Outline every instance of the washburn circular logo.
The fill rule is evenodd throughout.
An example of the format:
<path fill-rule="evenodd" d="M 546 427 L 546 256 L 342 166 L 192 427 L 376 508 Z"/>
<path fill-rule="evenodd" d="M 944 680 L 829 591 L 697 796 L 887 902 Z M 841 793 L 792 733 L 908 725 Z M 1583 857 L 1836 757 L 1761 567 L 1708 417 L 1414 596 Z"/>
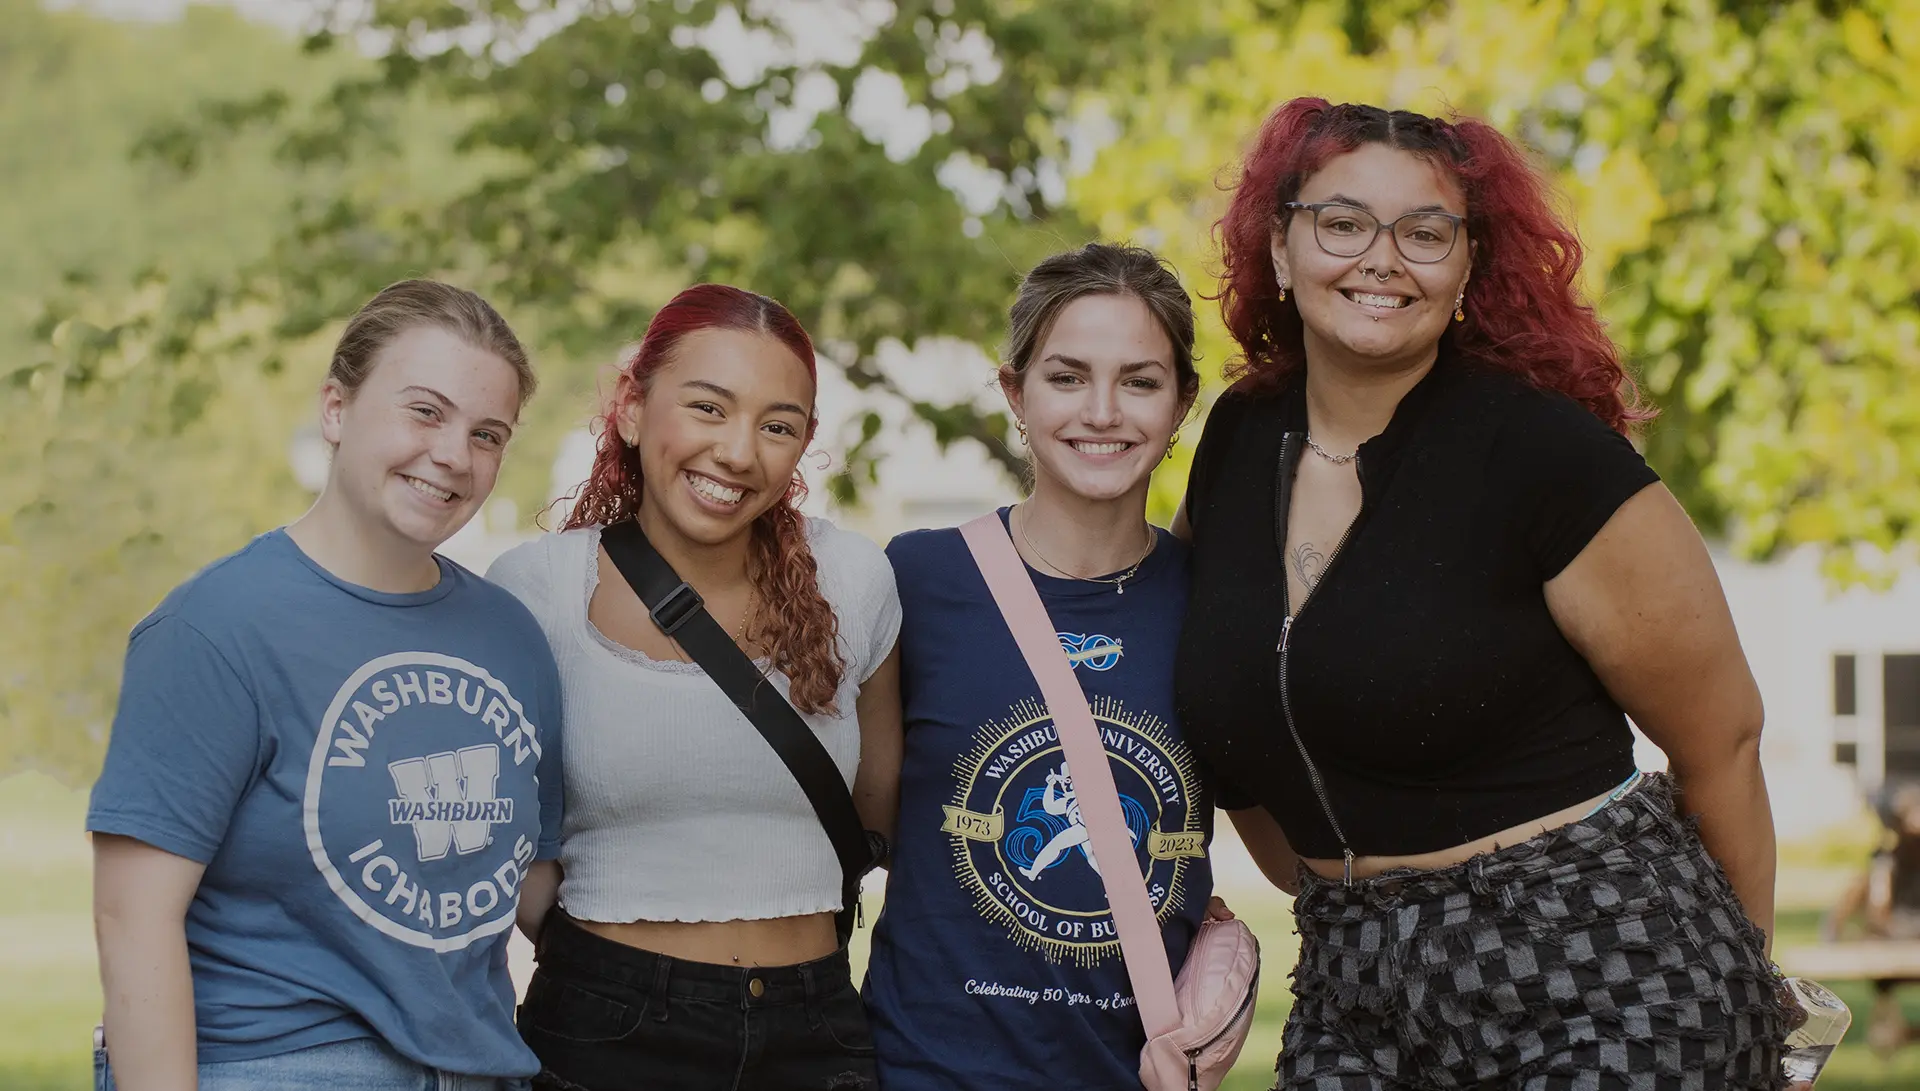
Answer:
<path fill-rule="evenodd" d="M 1005 926 L 1014 942 L 1052 958 L 1092 967 L 1117 953 L 1118 940 L 1071 778 L 1051 716 L 1030 698 L 978 731 L 976 746 L 957 763 L 954 803 L 944 806 L 943 832 L 950 835 L 958 878 L 973 891 L 977 911 Z M 1091 703 L 1153 907 L 1163 923 L 1183 907 L 1188 862 L 1205 857 L 1205 834 L 1191 801 L 1196 778 L 1190 751 L 1174 743 L 1167 725 L 1155 716 L 1129 713 L 1118 700 L 1102 695 Z"/>
<path fill-rule="evenodd" d="M 311 754 L 303 807 L 306 840 L 314 863 L 334 892 L 359 919 L 394 939 L 440 952 L 457 951 L 512 927 L 520 881 L 536 850 L 526 833 L 505 837 L 537 820 L 537 785 L 534 773 L 541 751 L 538 732 L 506 685 L 483 668 L 461 658 L 427 652 L 401 652 L 363 664 L 340 688 L 327 709 Z"/>

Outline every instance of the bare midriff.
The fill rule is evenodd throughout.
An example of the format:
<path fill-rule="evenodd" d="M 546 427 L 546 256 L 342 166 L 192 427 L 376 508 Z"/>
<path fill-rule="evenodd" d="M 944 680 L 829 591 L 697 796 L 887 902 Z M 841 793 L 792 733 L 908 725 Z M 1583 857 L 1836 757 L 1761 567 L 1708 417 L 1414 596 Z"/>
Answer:
<path fill-rule="evenodd" d="M 1356 856 L 1352 868 L 1353 877 L 1357 879 L 1373 877 L 1395 869 L 1412 869 L 1418 871 L 1435 871 L 1458 865 L 1474 857 L 1518 844 L 1580 820 L 1614 794 L 1609 792 L 1544 816 L 1455 847 L 1425 853 L 1400 856 Z M 1341 880 L 1346 867 L 1341 859 L 1303 858 L 1303 863 L 1316 874 L 1324 878 Z"/>
<path fill-rule="evenodd" d="M 617 943 L 687 961 L 724 965 L 755 966 L 788 966 L 824 958 L 838 949 L 837 934 L 831 912 L 775 919 L 710 922 L 611 922 L 575 921 L 582 929 Z"/>

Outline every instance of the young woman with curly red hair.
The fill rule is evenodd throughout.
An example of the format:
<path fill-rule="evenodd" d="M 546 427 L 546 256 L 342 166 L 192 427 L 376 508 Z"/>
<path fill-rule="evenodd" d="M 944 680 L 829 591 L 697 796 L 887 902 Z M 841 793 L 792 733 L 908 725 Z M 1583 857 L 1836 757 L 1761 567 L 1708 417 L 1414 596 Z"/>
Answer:
<path fill-rule="evenodd" d="M 891 809 L 874 786 L 896 783 L 898 754 L 862 753 L 879 717 L 899 716 L 894 646 L 901 615 L 891 569 L 877 545 L 797 511 L 806 490 L 796 467 L 814 433 L 815 355 L 806 331 L 779 302 L 728 286 L 704 284 L 683 291 L 658 312 L 616 382 L 593 469 L 561 531 L 508 552 L 488 572 L 532 608 L 558 660 L 572 748 L 565 758 L 566 817 L 557 875 L 523 891 L 523 917 L 547 912 L 537 943 L 538 968 L 520 1012 L 520 1030 L 545 1066 L 536 1086 L 607 1091 L 629 1088 L 871 1088 L 874 1050 L 833 919 L 841 905 L 842 869 L 806 795 L 781 759 L 730 699 L 654 620 L 601 545 L 601 530 L 631 520 L 814 730 L 847 779 L 870 829 Z"/>
<path fill-rule="evenodd" d="M 1194 543 L 1193 593 L 1178 666 L 1180 716 L 1244 839 L 1275 884 L 1293 892 L 1302 944 L 1278 1087 L 1771 1088 L 1778 1084 L 1786 1015 L 1767 956 L 1775 862 L 1771 814 L 1759 760 L 1761 702 L 1700 535 L 1624 434 L 1638 416 L 1616 349 L 1574 285 L 1582 251 L 1520 151 L 1487 124 L 1301 98 L 1281 106 L 1257 137 L 1221 225 L 1224 315 L 1244 354 L 1205 426 L 1180 521 Z M 1628 714 L 1671 757 L 1671 776 L 1636 772 Z"/>

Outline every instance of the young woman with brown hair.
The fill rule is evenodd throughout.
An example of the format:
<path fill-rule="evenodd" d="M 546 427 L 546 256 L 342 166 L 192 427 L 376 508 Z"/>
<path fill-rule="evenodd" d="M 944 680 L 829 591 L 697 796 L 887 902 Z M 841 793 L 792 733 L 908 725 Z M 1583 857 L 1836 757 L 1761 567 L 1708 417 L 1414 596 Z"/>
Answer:
<path fill-rule="evenodd" d="M 1198 391 L 1192 303 L 1172 270 L 1146 249 L 1095 243 L 1043 260 L 1023 279 L 1009 312 L 1010 333 L 998 379 L 1033 467 L 1033 493 L 1000 513 L 1096 717 L 1137 858 L 1097 861 L 1053 716 L 958 528 L 907 531 L 889 544 L 905 612 L 900 648 L 905 727 L 896 844 L 866 986 L 887 1091 L 991 1091 L 1042 1086 L 1067 1091 L 1138 1087 L 1144 1032 L 1100 870 L 1138 868 L 1176 973 L 1210 907 L 1213 794 L 1173 712 L 1173 658 L 1187 601 L 1187 547 L 1145 518 L 1151 472 L 1165 459 Z"/>

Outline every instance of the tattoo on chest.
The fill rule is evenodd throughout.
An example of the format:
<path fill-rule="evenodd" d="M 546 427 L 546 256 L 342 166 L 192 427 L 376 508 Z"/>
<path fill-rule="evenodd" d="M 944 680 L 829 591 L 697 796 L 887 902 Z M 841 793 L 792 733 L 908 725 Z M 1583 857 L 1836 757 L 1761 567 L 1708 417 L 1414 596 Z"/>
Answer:
<path fill-rule="evenodd" d="M 1294 574 L 1309 591 L 1314 589 L 1324 571 L 1327 559 L 1311 542 L 1302 542 L 1288 552 L 1288 562 Z"/>

